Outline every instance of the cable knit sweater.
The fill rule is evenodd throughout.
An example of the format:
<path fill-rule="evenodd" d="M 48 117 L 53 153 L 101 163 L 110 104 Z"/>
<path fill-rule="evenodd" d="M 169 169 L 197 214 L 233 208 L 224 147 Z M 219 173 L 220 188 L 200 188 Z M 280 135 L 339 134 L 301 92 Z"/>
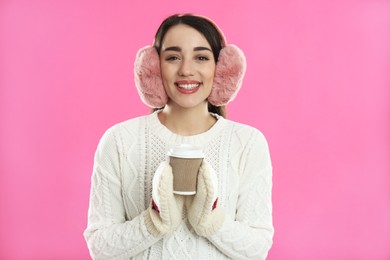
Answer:
<path fill-rule="evenodd" d="M 103 136 L 96 151 L 93 171 L 88 220 L 88 226 L 84 233 L 91 255 L 95 259 L 265 259 L 272 244 L 273 235 L 271 193 L 272 179 L 272 168 L 267 143 L 264 137 L 257 129 L 225 119 L 217 115 L 217 122 L 207 131 L 201 134 L 190 136 L 181 136 L 173 133 L 161 124 L 156 112 L 150 115 L 129 120 L 111 127 Z M 157 237 L 147 231 L 144 213 L 151 203 L 152 183 L 153 175 L 159 164 L 166 159 L 166 152 L 173 146 L 183 143 L 200 145 L 204 148 L 205 158 L 213 167 L 218 177 L 219 205 L 225 211 L 225 220 L 220 230 L 215 234 L 206 238 L 198 236 L 187 221 L 186 212 L 183 212 L 181 225 L 171 234 L 161 237 Z"/>

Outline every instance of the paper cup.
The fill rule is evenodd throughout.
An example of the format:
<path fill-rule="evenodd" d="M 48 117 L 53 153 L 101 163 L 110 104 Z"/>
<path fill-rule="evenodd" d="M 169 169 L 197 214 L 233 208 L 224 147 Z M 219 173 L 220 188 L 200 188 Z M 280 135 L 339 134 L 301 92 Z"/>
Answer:
<path fill-rule="evenodd" d="M 186 195 L 192 195 L 196 193 L 197 178 L 198 174 L 199 168 L 203 160 L 204 156 L 201 148 L 194 146 L 186 144 L 181 145 L 173 148 L 168 152 L 169 160 L 171 166 L 173 171 L 173 188 L 175 194 Z"/>

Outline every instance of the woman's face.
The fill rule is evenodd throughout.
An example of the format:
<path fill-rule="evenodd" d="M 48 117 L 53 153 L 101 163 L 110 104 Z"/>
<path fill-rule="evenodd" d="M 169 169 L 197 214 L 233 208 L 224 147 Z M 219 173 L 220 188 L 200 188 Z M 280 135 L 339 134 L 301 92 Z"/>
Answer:
<path fill-rule="evenodd" d="M 212 88 L 215 69 L 215 62 L 212 50 L 205 37 L 199 32 L 190 26 L 179 24 L 169 29 L 164 38 L 160 53 L 160 61 L 162 78 L 164 87 L 169 98 L 168 105 L 185 108 L 197 107 L 206 104 L 206 100 L 210 94 Z"/>

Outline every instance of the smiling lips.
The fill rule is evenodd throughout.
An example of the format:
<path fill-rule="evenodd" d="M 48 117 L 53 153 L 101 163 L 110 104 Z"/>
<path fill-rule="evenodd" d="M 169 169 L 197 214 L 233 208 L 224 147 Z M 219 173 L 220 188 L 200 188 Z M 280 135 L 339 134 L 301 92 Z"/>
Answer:
<path fill-rule="evenodd" d="M 175 84 L 179 92 L 183 94 L 192 94 L 198 91 L 201 85 L 201 82 L 197 81 L 176 81 Z"/>

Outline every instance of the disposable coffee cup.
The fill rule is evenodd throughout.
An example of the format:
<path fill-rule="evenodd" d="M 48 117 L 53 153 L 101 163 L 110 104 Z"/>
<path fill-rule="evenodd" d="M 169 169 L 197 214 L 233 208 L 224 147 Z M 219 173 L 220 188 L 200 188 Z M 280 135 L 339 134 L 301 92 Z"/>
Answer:
<path fill-rule="evenodd" d="M 204 156 L 202 149 L 199 147 L 188 144 L 181 144 L 181 145 L 174 147 L 168 151 L 169 161 L 173 171 L 173 189 L 175 194 L 186 195 L 191 195 L 196 194 L 196 189 L 198 172 L 201 164 L 203 160 Z"/>

